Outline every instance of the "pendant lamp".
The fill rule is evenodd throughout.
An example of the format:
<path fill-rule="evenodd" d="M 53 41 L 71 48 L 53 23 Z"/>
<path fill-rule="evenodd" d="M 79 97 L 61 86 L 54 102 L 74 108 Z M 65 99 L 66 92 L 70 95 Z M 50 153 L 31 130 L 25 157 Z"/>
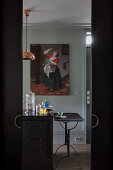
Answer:
<path fill-rule="evenodd" d="M 34 54 L 28 51 L 27 46 L 27 20 L 30 13 L 30 10 L 24 10 L 24 15 L 26 18 L 26 49 L 23 53 L 23 60 L 35 60 L 35 58 Z"/>

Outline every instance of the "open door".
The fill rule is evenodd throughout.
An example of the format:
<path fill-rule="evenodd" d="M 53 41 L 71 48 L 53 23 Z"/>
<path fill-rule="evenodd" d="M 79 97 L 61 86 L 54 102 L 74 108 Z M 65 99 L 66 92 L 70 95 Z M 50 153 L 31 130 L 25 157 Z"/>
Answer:
<path fill-rule="evenodd" d="M 113 134 L 112 127 L 112 92 L 113 86 L 112 81 L 113 77 L 112 72 L 112 56 L 113 58 L 112 49 L 112 38 L 113 40 L 112 34 L 113 30 L 112 23 L 113 18 L 112 17 L 112 0 L 101 0 L 103 1 L 96 0 L 92 0 L 92 35 L 93 39 L 92 50 L 92 74 L 93 72 L 92 79 L 92 127 L 93 125 L 92 134 L 92 170 L 96 170 L 105 169 L 103 170 L 111 169 L 112 165 L 112 159 L 111 161 L 112 155 L 112 132 Z"/>
<path fill-rule="evenodd" d="M 8 1 L 6 0 L 2 0 L 2 54 L 1 58 L 2 62 L 2 74 L 0 74 L 2 82 L 0 88 L 1 86 L 0 110 L 1 112 L 0 117 L 0 121 L 2 126 L 0 130 L 1 134 L 1 147 L 0 151 L 2 156 L 1 163 L 4 168 L 2 169 L 7 170 L 11 169 L 14 170 L 21 170 L 21 132 L 21 126 L 19 122 L 19 117 L 22 113 L 22 15 L 23 11 L 22 6 L 22 0 L 12 0 Z M 92 87 L 93 85 L 92 94 L 92 115 L 93 113 L 92 122 L 93 127 L 92 132 L 92 165 L 91 170 L 106 170 L 111 169 L 112 161 L 111 162 L 112 149 L 112 119 L 112 91 L 113 87 L 112 80 L 112 31 L 112 0 L 92 0 L 92 29 L 93 43 L 92 47 L 93 67 L 92 69 L 93 73 Z"/>
<path fill-rule="evenodd" d="M 2 62 L 2 72 L 1 77 L 2 75 L 1 93 L 2 95 L 1 100 L 2 98 L 1 112 L 0 114 L 2 118 L 2 147 L 2 151 L 3 153 L 1 155 L 3 159 L 2 158 L 1 168 L 3 163 L 3 169 L 9 169 L 20 170 L 21 168 L 21 136 L 20 117 L 22 113 L 22 1 L 20 0 L 10 0 L 12 1 L 3 0 L 2 3 L 2 18 L 3 16 L 2 23 L 2 54 L 1 58 Z"/>

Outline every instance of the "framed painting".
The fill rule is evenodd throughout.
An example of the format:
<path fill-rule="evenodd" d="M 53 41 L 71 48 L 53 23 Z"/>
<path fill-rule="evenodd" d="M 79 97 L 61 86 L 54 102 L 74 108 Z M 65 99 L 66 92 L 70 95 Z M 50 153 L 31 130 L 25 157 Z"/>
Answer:
<path fill-rule="evenodd" d="M 31 61 L 30 68 L 31 66 L 31 71 L 30 86 L 31 90 L 36 94 L 34 95 L 69 95 L 69 44 L 31 44 L 30 47 L 31 52 L 35 55 L 35 60 Z M 67 48 L 68 48 L 68 50 L 64 49 Z"/>

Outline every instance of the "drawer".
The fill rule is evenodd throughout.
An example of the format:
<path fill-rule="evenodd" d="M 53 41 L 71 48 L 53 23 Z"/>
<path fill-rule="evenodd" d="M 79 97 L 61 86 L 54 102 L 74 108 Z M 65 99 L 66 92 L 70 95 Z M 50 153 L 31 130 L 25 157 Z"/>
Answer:
<path fill-rule="evenodd" d="M 40 159 L 37 157 L 33 155 L 28 156 L 24 156 L 23 154 L 23 159 L 22 163 L 23 161 L 22 166 L 22 170 L 53 170 L 53 161 L 49 159 L 44 159 L 40 158 Z"/>
<path fill-rule="evenodd" d="M 39 158 L 41 156 L 46 158 L 50 158 L 52 156 L 53 152 L 52 148 L 51 143 L 50 141 L 45 143 L 38 141 L 40 142 L 34 141 L 30 141 L 32 142 L 25 142 L 23 145 L 23 153 L 28 154 L 26 155 L 32 154 L 36 154 Z"/>
<path fill-rule="evenodd" d="M 23 149 L 23 153 L 26 155 L 33 155 L 37 157 L 38 159 L 42 157 L 43 158 L 49 158 L 47 159 L 51 158 L 51 153 L 49 149 L 48 147 L 48 149 L 43 147 L 37 147 L 31 146 L 33 147 L 24 147 Z"/>
<path fill-rule="evenodd" d="M 34 136 L 38 134 L 39 136 L 40 134 L 40 137 L 43 135 L 49 134 L 48 133 L 50 130 L 50 125 L 49 127 L 48 122 L 44 121 L 37 121 L 39 122 L 35 121 L 28 121 L 30 122 L 26 121 L 25 121 L 23 125 L 23 135 L 26 134 L 24 135 L 30 134 L 28 135 L 33 136 L 31 134 L 35 135 Z"/>
<path fill-rule="evenodd" d="M 35 137 L 29 138 L 31 137 L 27 138 L 24 138 L 23 141 L 23 145 L 26 146 L 24 145 L 29 146 L 27 145 L 32 146 L 30 145 L 38 146 L 36 145 L 40 146 L 44 146 L 49 144 L 50 143 L 49 139 L 45 136 L 46 137 L 43 136 L 41 137 Z"/>
<path fill-rule="evenodd" d="M 48 125 L 49 127 L 49 121 L 40 120 L 38 121 L 31 120 L 27 121 L 23 121 L 23 128 L 36 128 L 41 129 L 39 128 L 43 129 L 41 128 L 47 128 Z"/>
<path fill-rule="evenodd" d="M 25 162 L 22 166 L 22 170 L 53 170 L 53 165 L 47 164 L 44 163 L 44 162 L 41 164 L 25 164 Z"/>
<path fill-rule="evenodd" d="M 40 130 L 33 129 L 35 130 L 31 129 L 33 130 L 30 129 L 28 130 L 23 130 L 23 140 L 36 141 L 36 140 L 39 141 L 39 140 L 43 141 L 47 141 L 49 139 L 50 140 L 52 136 L 51 135 L 51 131 L 50 133 L 49 129 L 38 131 Z"/>
<path fill-rule="evenodd" d="M 48 152 L 49 154 L 49 147 L 46 143 L 46 145 L 36 144 L 38 145 L 24 145 L 23 150 L 26 151 L 30 150 L 35 153 L 36 152 L 40 152 L 38 151 L 43 152 Z"/>

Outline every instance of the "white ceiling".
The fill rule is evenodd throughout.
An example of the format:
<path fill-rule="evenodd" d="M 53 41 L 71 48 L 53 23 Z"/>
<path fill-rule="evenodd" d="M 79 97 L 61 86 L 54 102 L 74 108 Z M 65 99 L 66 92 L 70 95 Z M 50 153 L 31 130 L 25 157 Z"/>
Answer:
<path fill-rule="evenodd" d="M 39 24 L 65 24 L 69 25 L 80 24 L 91 24 L 91 0 L 23 0 L 23 9 L 30 9 L 32 10 L 28 19 L 28 23 Z M 23 17 L 23 22 L 25 22 L 25 17 Z"/>

